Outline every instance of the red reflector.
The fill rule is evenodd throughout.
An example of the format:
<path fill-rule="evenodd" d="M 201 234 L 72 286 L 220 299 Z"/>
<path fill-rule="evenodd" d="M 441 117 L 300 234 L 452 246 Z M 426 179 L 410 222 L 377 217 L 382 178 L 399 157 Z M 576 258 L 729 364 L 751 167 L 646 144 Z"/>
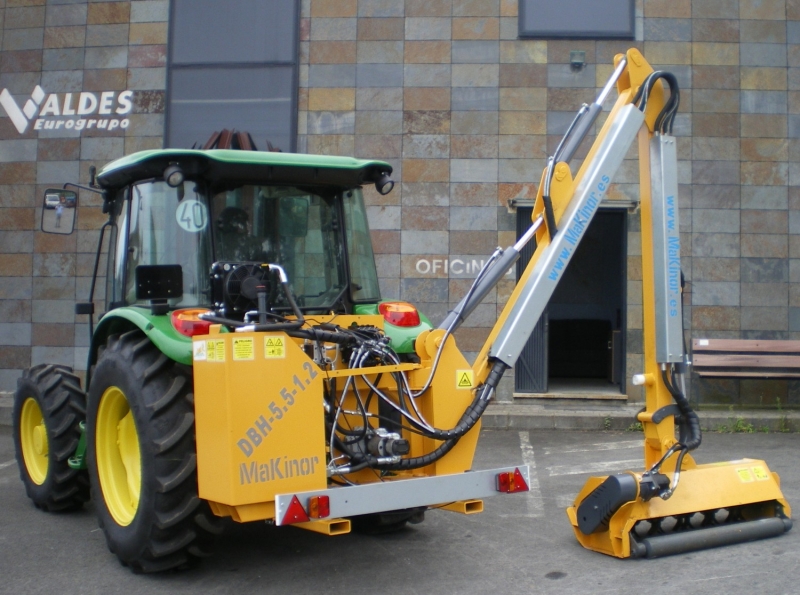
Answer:
<path fill-rule="evenodd" d="M 379 311 L 387 322 L 396 326 L 413 327 L 420 325 L 420 318 L 417 309 L 412 305 L 405 302 L 384 302 L 378 305 Z"/>
<path fill-rule="evenodd" d="M 529 488 L 518 468 L 511 472 L 498 473 L 497 478 L 497 491 L 508 493 L 513 493 L 525 491 L 529 491 Z"/>
<path fill-rule="evenodd" d="M 281 524 L 285 525 L 302 522 L 308 522 L 309 518 L 305 510 L 302 506 L 297 496 L 293 496 L 286 513 L 283 518 Z"/>
<path fill-rule="evenodd" d="M 212 322 L 199 319 L 199 315 L 210 312 L 210 310 L 202 308 L 191 308 L 189 309 L 181 309 L 173 311 L 171 315 L 171 322 L 176 331 L 185 336 L 190 337 L 208 334 Z"/>
<path fill-rule="evenodd" d="M 314 496 L 308 499 L 308 516 L 313 519 L 327 518 L 330 514 L 330 509 L 329 496 Z"/>

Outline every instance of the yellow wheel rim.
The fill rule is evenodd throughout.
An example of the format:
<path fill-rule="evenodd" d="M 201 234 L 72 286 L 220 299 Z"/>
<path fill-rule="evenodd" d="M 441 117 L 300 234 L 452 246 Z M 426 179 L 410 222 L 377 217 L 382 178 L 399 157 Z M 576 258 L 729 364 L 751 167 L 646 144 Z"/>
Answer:
<path fill-rule="evenodd" d="M 49 462 L 49 451 L 47 433 L 41 409 L 35 399 L 27 398 L 22 407 L 20 422 L 20 439 L 24 463 L 29 476 L 35 484 L 42 485 L 47 477 Z"/>
<path fill-rule="evenodd" d="M 100 400 L 97 417 L 95 450 L 100 484 L 106 506 L 115 521 L 122 526 L 127 526 L 132 522 L 138 509 L 141 487 L 141 462 L 138 435 L 128 401 L 121 389 L 114 386 L 107 388 Z"/>

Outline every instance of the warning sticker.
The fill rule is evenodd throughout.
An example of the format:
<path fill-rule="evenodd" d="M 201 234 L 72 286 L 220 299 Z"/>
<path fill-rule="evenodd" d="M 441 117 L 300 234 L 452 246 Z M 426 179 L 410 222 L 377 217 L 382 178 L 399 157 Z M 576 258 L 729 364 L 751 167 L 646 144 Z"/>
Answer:
<path fill-rule="evenodd" d="M 754 478 L 752 473 L 750 469 L 746 468 L 741 468 L 736 470 L 737 473 L 741 482 L 746 483 L 753 482 Z"/>
<path fill-rule="evenodd" d="M 233 360 L 238 361 L 254 360 L 254 341 L 252 337 L 244 337 L 242 338 L 233 338 Z"/>
<path fill-rule="evenodd" d="M 752 467 L 752 471 L 754 476 L 755 476 L 756 480 L 761 481 L 769 480 L 770 476 L 764 467 L 758 466 L 754 466 L 756 467 Z"/>
<path fill-rule="evenodd" d="M 204 361 L 207 359 L 206 352 L 206 341 L 195 341 L 193 344 L 193 361 Z"/>
<path fill-rule="evenodd" d="M 459 389 L 470 389 L 474 387 L 474 375 L 472 370 L 456 370 L 456 387 Z"/>
<path fill-rule="evenodd" d="M 206 343 L 206 352 L 207 361 L 212 362 L 225 362 L 225 349 L 224 340 L 208 340 Z"/>
<path fill-rule="evenodd" d="M 284 338 L 279 336 L 273 336 L 271 337 L 265 337 L 264 342 L 264 354 L 265 358 L 285 358 L 286 356 Z"/>

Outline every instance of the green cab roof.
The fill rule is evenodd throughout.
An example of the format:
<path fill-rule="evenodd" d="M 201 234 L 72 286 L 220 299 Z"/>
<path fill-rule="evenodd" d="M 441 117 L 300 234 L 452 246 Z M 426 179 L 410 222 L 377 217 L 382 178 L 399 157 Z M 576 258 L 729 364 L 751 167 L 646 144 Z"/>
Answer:
<path fill-rule="evenodd" d="M 269 183 L 353 187 L 376 182 L 382 174 L 391 175 L 392 167 L 386 162 L 345 157 L 292 153 L 218 149 L 204 150 L 164 149 L 137 152 L 111 162 L 102 168 L 97 177 L 97 183 L 104 188 L 118 188 L 139 180 L 161 177 L 166 167 L 172 164 L 178 164 L 188 179 L 202 178 L 212 184 L 241 183 Z"/>

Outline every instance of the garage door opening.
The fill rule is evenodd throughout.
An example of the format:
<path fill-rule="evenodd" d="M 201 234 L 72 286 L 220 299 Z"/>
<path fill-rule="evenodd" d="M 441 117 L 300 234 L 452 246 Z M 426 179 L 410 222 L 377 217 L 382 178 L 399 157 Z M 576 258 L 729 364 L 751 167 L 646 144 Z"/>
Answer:
<path fill-rule="evenodd" d="M 602 209 L 595 216 L 552 297 L 547 308 L 516 366 L 515 393 L 624 393 L 625 351 L 624 341 L 626 290 L 626 211 L 614 209 Z M 518 227 L 524 230 L 526 217 L 530 222 L 530 209 L 524 209 L 528 214 L 518 212 Z M 522 257 L 527 262 L 532 254 L 532 249 Z"/>

